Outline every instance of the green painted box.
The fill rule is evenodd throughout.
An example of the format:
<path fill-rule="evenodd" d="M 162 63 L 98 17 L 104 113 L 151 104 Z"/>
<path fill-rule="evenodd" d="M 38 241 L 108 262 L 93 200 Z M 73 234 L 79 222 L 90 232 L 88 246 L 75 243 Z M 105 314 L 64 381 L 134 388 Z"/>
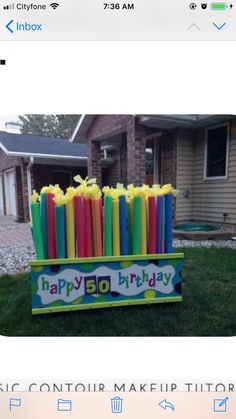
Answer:
<path fill-rule="evenodd" d="M 32 314 L 38 314 L 89 309 L 144 304 L 182 302 L 181 281 L 181 276 L 183 253 L 174 254 L 164 254 L 133 256 L 103 257 L 97 258 L 42 260 L 31 261 L 32 299 Z"/>

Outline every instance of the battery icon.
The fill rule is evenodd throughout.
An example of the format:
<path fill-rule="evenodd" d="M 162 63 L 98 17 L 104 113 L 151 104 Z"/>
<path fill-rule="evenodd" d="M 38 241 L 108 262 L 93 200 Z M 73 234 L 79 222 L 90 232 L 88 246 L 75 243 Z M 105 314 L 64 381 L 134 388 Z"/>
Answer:
<path fill-rule="evenodd" d="M 225 3 L 213 2 L 215 3 L 211 3 L 211 9 L 214 10 L 226 10 L 227 6 L 227 4 Z"/>

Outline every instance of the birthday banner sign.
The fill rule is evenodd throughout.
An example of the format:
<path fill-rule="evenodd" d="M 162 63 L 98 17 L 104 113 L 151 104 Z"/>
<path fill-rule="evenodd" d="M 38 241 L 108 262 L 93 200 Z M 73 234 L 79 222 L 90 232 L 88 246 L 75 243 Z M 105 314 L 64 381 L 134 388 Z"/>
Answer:
<path fill-rule="evenodd" d="M 83 259 L 46 261 L 31 261 L 32 283 L 32 312 L 35 314 L 96 308 L 137 304 L 168 302 L 178 302 L 182 300 L 181 291 L 181 271 L 183 254 L 164 255 L 162 259 L 154 255 L 146 257 L 142 256 L 119 257 L 115 260 L 100 258 Z"/>

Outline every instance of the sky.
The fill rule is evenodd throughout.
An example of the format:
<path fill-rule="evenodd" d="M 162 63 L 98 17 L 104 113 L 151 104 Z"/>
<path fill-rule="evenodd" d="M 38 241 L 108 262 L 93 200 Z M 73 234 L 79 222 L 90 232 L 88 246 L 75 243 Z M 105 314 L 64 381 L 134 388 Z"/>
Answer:
<path fill-rule="evenodd" d="M 0 131 L 5 131 L 5 123 L 8 122 L 17 122 L 18 120 L 18 115 L 0 115 Z"/>

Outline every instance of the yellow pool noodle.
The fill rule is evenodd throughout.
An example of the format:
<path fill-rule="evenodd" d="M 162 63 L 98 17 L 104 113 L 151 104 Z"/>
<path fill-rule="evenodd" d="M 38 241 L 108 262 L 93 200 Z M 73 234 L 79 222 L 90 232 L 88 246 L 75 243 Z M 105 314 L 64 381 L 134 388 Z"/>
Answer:
<path fill-rule="evenodd" d="M 75 231 L 74 212 L 74 205 L 73 198 L 70 198 L 66 204 L 66 226 L 67 256 L 69 258 L 75 258 Z"/>
<path fill-rule="evenodd" d="M 147 212 L 146 199 L 145 195 L 142 196 L 141 207 L 141 254 L 147 254 Z"/>
<path fill-rule="evenodd" d="M 120 256 L 120 232 L 119 213 L 119 201 L 118 199 L 114 199 L 112 205 L 113 215 L 112 219 L 113 227 L 112 225 L 113 231 L 113 256 Z"/>

